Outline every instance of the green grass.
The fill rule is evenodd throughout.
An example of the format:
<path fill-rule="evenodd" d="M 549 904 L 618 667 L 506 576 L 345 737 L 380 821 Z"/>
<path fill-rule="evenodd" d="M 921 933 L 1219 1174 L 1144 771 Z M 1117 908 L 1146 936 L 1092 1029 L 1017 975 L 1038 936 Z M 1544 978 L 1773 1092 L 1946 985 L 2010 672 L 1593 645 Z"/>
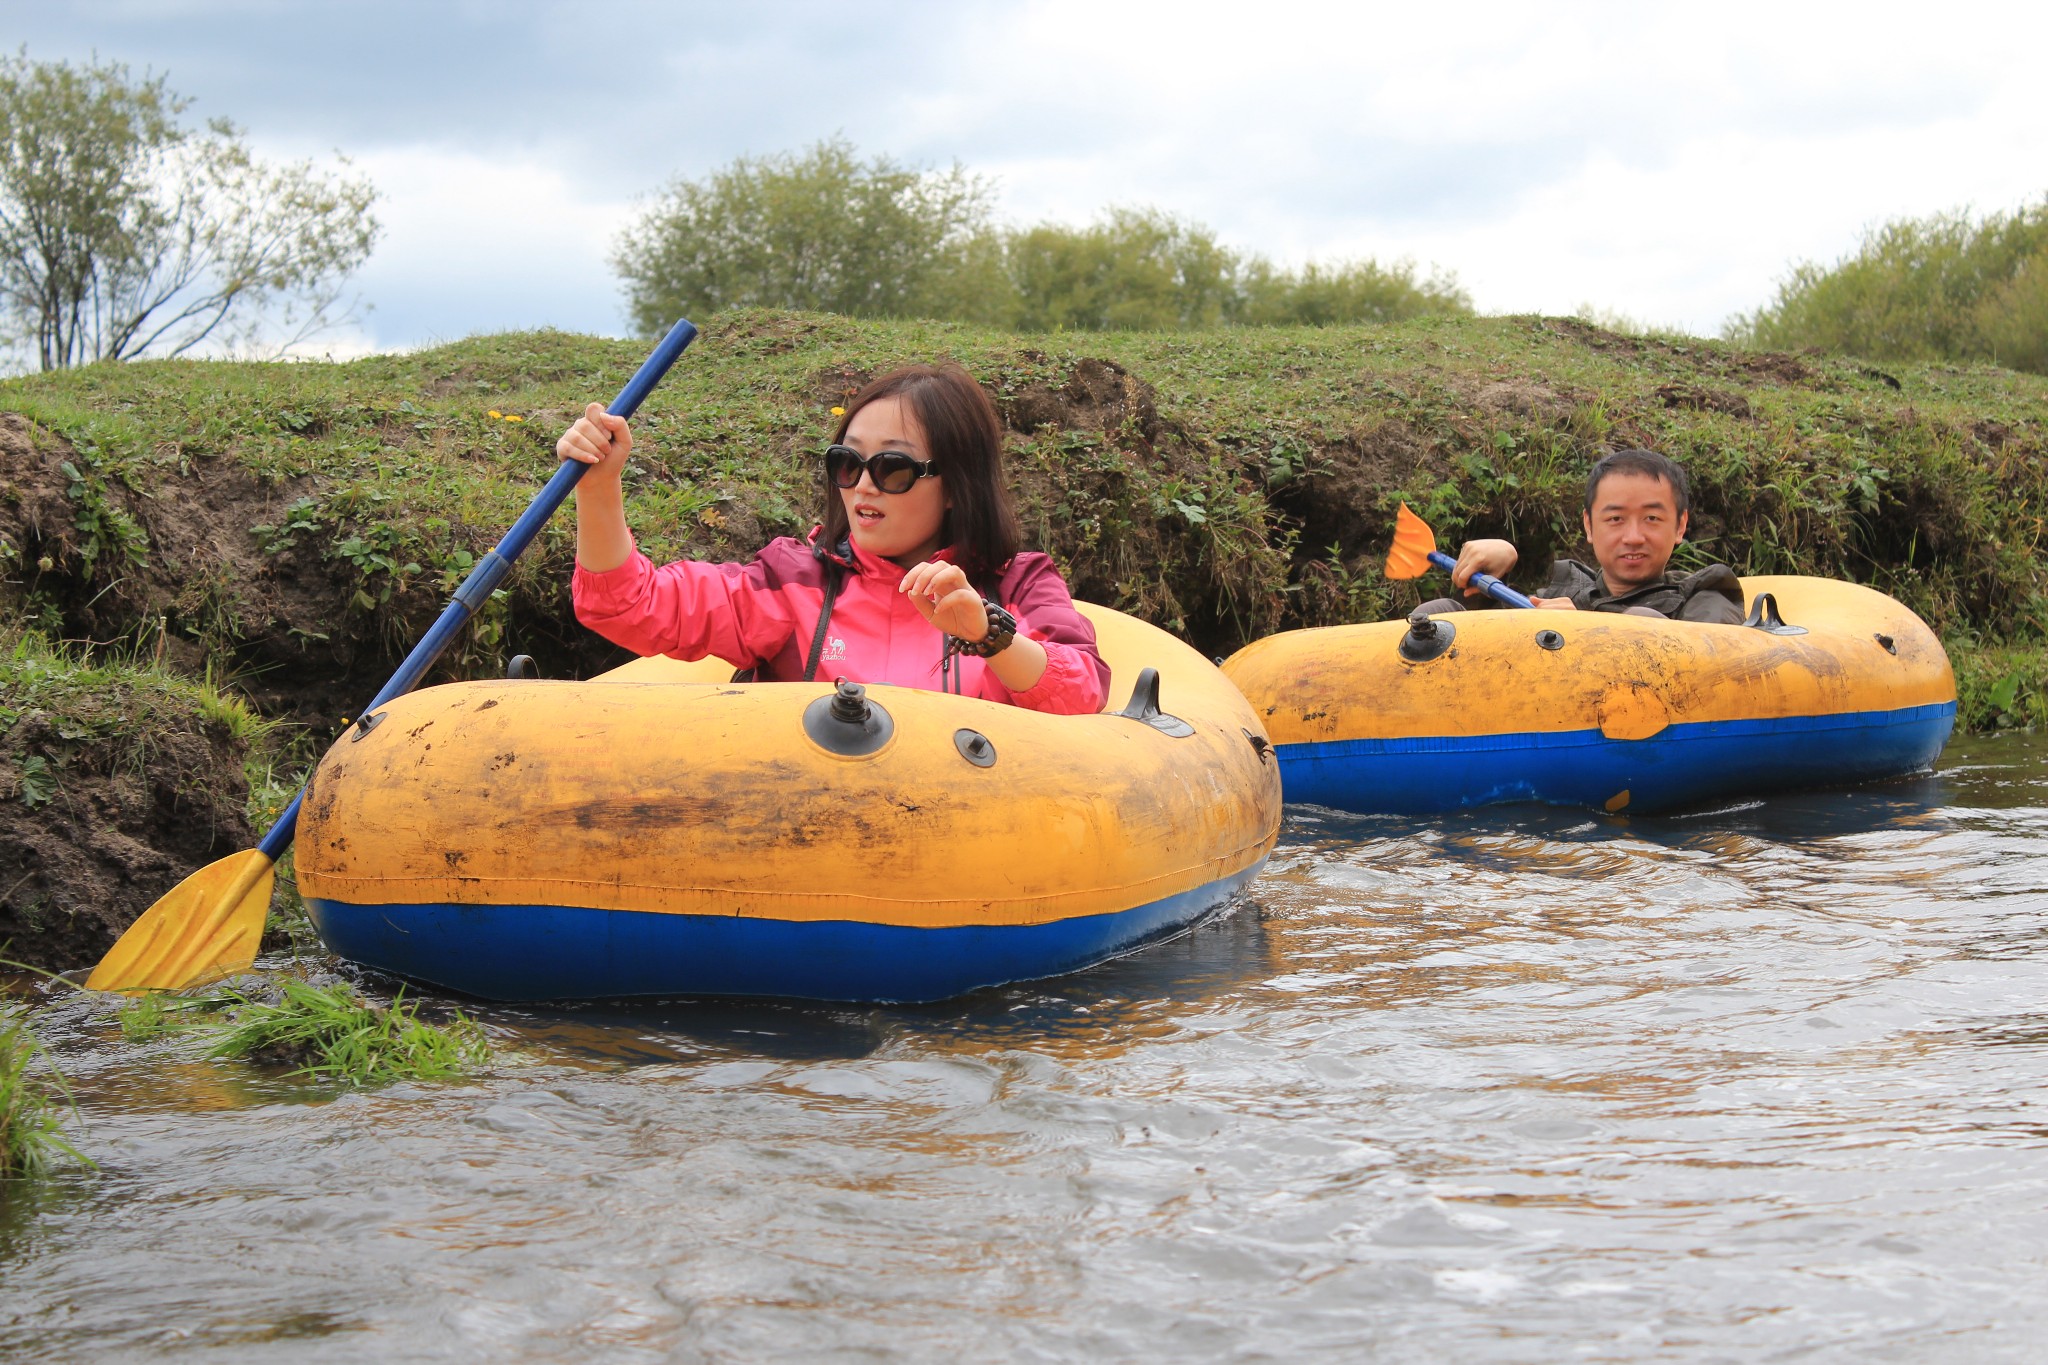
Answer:
<path fill-rule="evenodd" d="M 204 1028 L 218 1023 L 218 1012 L 231 1003 L 227 997 L 182 995 L 172 992 L 152 991 L 130 1001 L 119 1010 L 115 1018 L 125 1042 L 146 1043 Z"/>
<path fill-rule="evenodd" d="M 195 722 L 218 727 L 257 764 L 264 762 L 276 728 L 238 695 L 216 683 L 211 672 L 196 678 L 182 675 L 154 660 L 137 660 L 123 650 L 86 651 L 53 643 L 44 635 L 0 618 L 0 735 L 34 711 L 57 718 L 56 737 L 63 743 L 112 745 L 115 762 L 140 767 L 147 758 L 152 738 L 166 728 Z"/>
<path fill-rule="evenodd" d="M 1398 501 L 1423 511 L 1445 543 L 1480 533 L 1516 539 L 1534 575 L 1551 555 L 1577 551 L 1580 478 L 1603 448 L 1647 443 L 1682 459 L 1696 483 L 1695 548 L 1748 573 L 1796 571 L 1872 583 L 1921 613 L 1957 652 L 2048 645 L 2048 379 L 1979 366 L 1891 365 L 1884 376 L 1851 359 L 1774 356 L 1696 337 L 1610 333 L 1569 318 L 1432 318 L 1397 325 L 1021 336 L 961 325 L 738 310 L 702 320 L 704 335 L 642 409 L 627 483 L 629 520 L 650 555 L 737 558 L 810 522 L 830 408 L 871 374 L 901 362 L 953 356 L 989 384 L 1016 419 L 1007 451 L 1028 535 L 1061 562 L 1082 595 L 1146 616 L 1217 654 L 1272 630 L 1397 613 L 1433 585 L 1389 585 L 1379 571 Z M 73 502 L 98 551 L 27 582 L 27 602 L 59 614 L 133 563 L 115 511 L 176 500 L 198 462 L 230 460 L 276 492 L 269 508 L 248 515 L 249 545 L 301 577 L 338 575 L 345 587 L 333 617 L 270 622 L 244 601 L 251 587 L 203 563 L 137 610 L 212 652 L 221 677 L 254 665 L 253 630 L 344 644 L 371 677 L 421 634 L 476 555 L 502 532 L 553 469 L 552 439 L 586 400 L 608 398 L 642 358 L 645 344 L 542 332 L 480 337 L 422 352 L 335 364 L 151 362 L 0 381 L 0 402 L 72 443 L 81 477 Z M 513 650 L 586 639 L 568 612 L 572 520 L 562 515 L 544 532 L 459 646 L 454 673 L 493 673 Z M 1127 402 L 1120 421 L 1076 397 L 1106 360 L 1130 393 L 1156 400 L 1157 422 Z M 1027 410 L 1066 416 L 1047 426 L 1022 422 Z"/>
<path fill-rule="evenodd" d="M 63 1135 L 64 1119 L 72 1104 L 62 1076 L 41 1049 L 22 1011 L 0 1005 L 0 1180 L 39 1177 L 61 1162 L 92 1165 Z"/>
<path fill-rule="evenodd" d="M 276 1001 L 242 1000 L 212 1054 L 291 1066 L 291 1075 L 331 1080 L 359 1088 L 402 1080 L 426 1080 L 458 1077 L 489 1060 L 489 1047 L 479 1027 L 459 1012 L 443 1027 L 419 1019 L 417 1003 L 405 1003 L 402 993 L 387 1007 L 367 1002 L 345 983 L 321 988 L 288 976 L 281 981 Z"/>
<path fill-rule="evenodd" d="M 1958 728 L 1979 731 L 2010 728 L 2031 728 L 2048 723 L 2048 650 L 2030 647 L 1992 646 L 1951 651 L 1958 693 Z"/>

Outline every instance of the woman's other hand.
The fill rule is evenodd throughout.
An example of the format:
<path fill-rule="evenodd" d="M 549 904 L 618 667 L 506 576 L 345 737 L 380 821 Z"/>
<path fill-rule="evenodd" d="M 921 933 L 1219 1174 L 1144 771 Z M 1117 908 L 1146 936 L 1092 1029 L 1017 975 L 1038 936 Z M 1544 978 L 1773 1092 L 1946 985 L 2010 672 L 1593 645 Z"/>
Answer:
<path fill-rule="evenodd" d="M 986 638 L 990 628 L 982 597 L 957 565 L 940 561 L 923 561 L 907 570 L 898 589 L 907 594 L 922 616 L 941 632 L 973 644 Z M 1008 646 L 986 660 L 988 668 L 1011 694 L 1023 692 L 1037 685 L 1044 675 L 1048 660 L 1044 645 L 1019 631 Z"/>
<path fill-rule="evenodd" d="M 922 616 L 941 632 L 971 643 L 984 639 L 990 629 L 981 594 L 971 586 L 963 570 L 954 564 L 938 561 L 923 561 L 906 571 L 898 590 L 907 594 Z"/>

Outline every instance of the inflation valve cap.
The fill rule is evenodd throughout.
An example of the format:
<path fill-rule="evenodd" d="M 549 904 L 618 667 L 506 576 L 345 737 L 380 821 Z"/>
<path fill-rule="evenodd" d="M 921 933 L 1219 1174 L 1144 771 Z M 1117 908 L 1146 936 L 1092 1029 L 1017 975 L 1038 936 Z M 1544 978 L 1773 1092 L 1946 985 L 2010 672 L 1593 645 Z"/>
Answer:
<path fill-rule="evenodd" d="M 1408 618 L 1409 628 L 1398 645 L 1398 652 L 1403 659 L 1417 663 L 1426 662 L 1437 658 L 1449 650 L 1456 633 L 1456 627 L 1449 621 L 1435 620 L 1418 610 Z"/>
<path fill-rule="evenodd" d="M 884 708 L 867 698 L 863 685 L 841 678 L 833 695 L 817 697 L 806 709 L 803 716 L 803 727 L 808 737 L 828 752 L 841 756 L 854 757 L 869 755 L 883 747 L 893 735 L 893 720 Z"/>

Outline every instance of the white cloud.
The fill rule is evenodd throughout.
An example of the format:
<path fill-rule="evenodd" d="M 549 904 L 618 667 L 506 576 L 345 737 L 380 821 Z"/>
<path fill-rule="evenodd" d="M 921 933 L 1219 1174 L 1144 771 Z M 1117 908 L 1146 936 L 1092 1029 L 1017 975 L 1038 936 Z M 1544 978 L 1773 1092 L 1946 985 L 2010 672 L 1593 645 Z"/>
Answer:
<path fill-rule="evenodd" d="M 347 9 L 187 0 L 176 12 L 88 5 L 20 16 L 33 55 L 82 58 L 91 50 L 158 69 L 282 153 L 349 151 L 384 191 L 385 238 L 360 283 L 375 305 L 362 336 L 393 347 L 516 325 L 620 331 L 624 312 L 605 256 L 636 200 L 673 174 L 700 175 L 740 154 L 792 150 L 841 131 L 864 150 L 997 176 L 1003 212 L 1017 221 L 1086 220 L 1111 203 L 1167 207 L 1278 259 L 1405 256 L 1454 268 L 1484 309 L 1566 311 L 1584 302 L 1705 332 L 1765 299 L 1793 260 L 1837 258 L 1875 221 L 1957 207 L 2008 209 L 2048 193 L 2048 105 L 2023 54 L 2048 47 L 2048 8 L 1952 3 L 1935 20 L 1924 5 L 1724 4 L 1710 10 L 1597 3 L 1366 5 L 1280 0 L 1154 4 L 1072 0 L 903 6 L 872 14 L 823 3 L 747 9 L 700 3 L 425 7 L 362 0 Z"/>
<path fill-rule="evenodd" d="M 358 281 L 364 294 L 376 304 L 364 329 L 384 346 L 414 345 L 487 331 L 544 327 L 613 334 L 624 330 L 618 283 L 606 263 L 612 240 L 632 211 L 628 200 L 588 199 L 559 167 L 539 160 L 486 157 L 443 148 L 416 147 L 374 152 L 355 159 L 384 195 L 378 209 L 386 238 Z"/>

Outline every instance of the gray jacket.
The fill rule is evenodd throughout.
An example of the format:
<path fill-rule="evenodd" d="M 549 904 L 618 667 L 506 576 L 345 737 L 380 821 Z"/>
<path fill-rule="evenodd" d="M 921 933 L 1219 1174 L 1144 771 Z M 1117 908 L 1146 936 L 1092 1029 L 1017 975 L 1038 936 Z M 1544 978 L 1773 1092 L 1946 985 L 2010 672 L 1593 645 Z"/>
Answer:
<path fill-rule="evenodd" d="M 1609 593 L 1599 571 L 1568 558 L 1554 562 L 1550 580 L 1540 596 L 1570 598 L 1580 611 L 1624 612 L 1635 607 L 1647 608 L 1672 619 L 1715 624 L 1741 624 L 1744 619 L 1744 596 L 1737 576 L 1726 565 L 1712 564 L 1678 579 L 1668 576 L 1618 595 Z"/>

